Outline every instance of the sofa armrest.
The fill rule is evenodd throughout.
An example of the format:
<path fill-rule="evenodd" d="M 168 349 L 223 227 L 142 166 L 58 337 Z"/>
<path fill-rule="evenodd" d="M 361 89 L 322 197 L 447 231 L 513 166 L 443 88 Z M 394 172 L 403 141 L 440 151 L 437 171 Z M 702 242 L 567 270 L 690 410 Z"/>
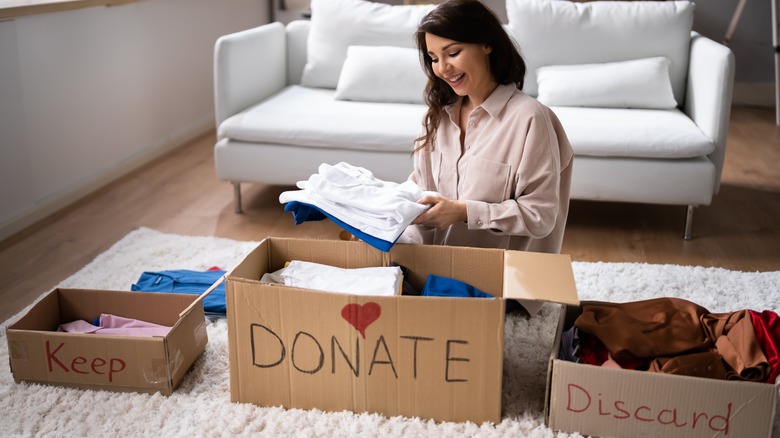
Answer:
<path fill-rule="evenodd" d="M 727 47 L 694 32 L 692 35 L 688 74 L 684 107 L 684 111 L 713 142 L 716 150 L 709 155 L 716 168 L 715 192 L 718 191 L 724 160 L 732 99 L 735 63 L 732 51 Z"/>
<path fill-rule="evenodd" d="M 216 42 L 214 56 L 214 80 L 215 114 L 217 128 L 227 118 L 261 101 L 285 87 L 287 83 L 286 38 L 284 25 L 278 22 L 274 22 L 254 28 L 220 37 Z"/>

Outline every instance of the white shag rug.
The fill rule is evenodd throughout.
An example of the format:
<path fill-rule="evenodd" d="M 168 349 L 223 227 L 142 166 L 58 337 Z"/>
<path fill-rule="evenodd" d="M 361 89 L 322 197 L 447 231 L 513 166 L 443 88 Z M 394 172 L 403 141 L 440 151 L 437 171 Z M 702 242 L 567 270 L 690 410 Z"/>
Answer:
<path fill-rule="evenodd" d="M 581 436 L 554 432 L 543 425 L 543 406 L 548 350 L 557 321 L 557 305 L 546 304 L 538 316 L 530 319 L 510 315 L 506 323 L 503 404 L 503 420 L 497 424 L 445 423 L 402 417 L 388 418 L 377 414 L 272 408 L 230 402 L 227 329 L 226 319 L 221 319 L 208 323 L 208 346 L 177 390 L 170 396 L 83 390 L 14 382 L 10 372 L 5 327 L 22 313 L 1 324 L 0 345 L 0 436 L 122 436 L 203 437 L 243 435 L 250 436 L 403 436 L 558 437 Z M 580 299 L 622 302 L 662 296 L 676 296 L 695 302 L 714 312 L 721 312 L 745 309 L 780 311 L 780 272 L 748 273 L 711 268 L 625 263 L 573 263 Z M 144 227 L 130 233 L 76 274 L 61 283 L 60 287 L 128 290 L 142 272 L 169 269 L 203 270 L 217 265 L 229 270 L 258 244 L 211 237 L 191 237 L 161 233 Z"/>

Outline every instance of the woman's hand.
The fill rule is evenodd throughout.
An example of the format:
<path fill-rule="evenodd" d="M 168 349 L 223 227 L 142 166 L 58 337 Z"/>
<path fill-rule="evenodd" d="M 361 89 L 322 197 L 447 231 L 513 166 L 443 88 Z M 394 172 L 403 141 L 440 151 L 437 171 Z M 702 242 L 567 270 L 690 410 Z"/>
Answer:
<path fill-rule="evenodd" d="M 440 229 L 445 228 L 457 222 L 467 222 L 467 207 L 465 202 L 436 196 L 427 195 L 416 202 L 432 206 L 428 210 L 419 215 L 412 223 L 416 225 L 423 225 Z"/>

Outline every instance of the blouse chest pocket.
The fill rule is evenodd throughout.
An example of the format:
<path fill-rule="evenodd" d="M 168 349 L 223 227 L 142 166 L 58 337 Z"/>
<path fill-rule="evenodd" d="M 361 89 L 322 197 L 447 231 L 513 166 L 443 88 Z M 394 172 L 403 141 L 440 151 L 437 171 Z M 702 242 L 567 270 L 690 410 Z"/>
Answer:
<path fill-rule="evenodd" d="M 459 199 L 480 201 L 492 203 L 499 203 L 507 199 L 509 195 L 511 166 L 509 164 L 485 159 L 478 157 L 472 157 L 467 164 L 466 174 L 462 176 L 459 186 Z"/>

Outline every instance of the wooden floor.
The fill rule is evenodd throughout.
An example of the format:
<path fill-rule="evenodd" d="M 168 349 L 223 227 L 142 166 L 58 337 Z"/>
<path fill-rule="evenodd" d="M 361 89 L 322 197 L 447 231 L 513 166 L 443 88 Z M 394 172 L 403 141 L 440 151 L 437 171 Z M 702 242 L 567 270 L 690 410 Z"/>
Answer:
<path fill-rule="evenodd" d="M 290 214 L 284 212 L 278 201 L 279 192 L 288 188 L 246 184 L 242 187 L 245 214 L 234 214 L 232 185 L 216 180 L 212 155 L 214 133 L 196 140 L 0 243 L 0 285 L 0 321 L 4 321 L 61 281 L 74 273 L 129 232 L 139 227 L 146 227 L 169 233 L 226 237 L 239 240 L 259 240 L 267 236 L 286 236 L 338 238 L 339 228 L 329 221 L 294 225 Z M 682 240 L 686 208 L 669 206 L 573 201 L 562 251 L 577 261 L 637 262 L 706 266 L 745 271 L 780 271 L 780 128 L 774 125 L 774 109 L 735 107 L 732 112 L 728 147 L 721 189 L 711 205 L 696 209 L 694 220 L 694 240 Z"/>

